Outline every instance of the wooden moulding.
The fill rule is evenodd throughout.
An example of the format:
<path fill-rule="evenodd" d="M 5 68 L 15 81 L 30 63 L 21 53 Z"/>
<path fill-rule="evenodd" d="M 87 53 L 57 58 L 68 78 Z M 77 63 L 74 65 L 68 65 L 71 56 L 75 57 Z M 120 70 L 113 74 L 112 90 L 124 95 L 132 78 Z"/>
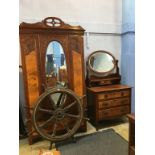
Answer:
<path fill-rule="evenodd" d="M 84 34 L 84 30 L 85 31 L 81 26 L 72 26 L 68 24 L 67 24 L 60 19 L 56 17 L 48 17 L 43 20 L 44 21 L 34 23 L 30 23 L 22 22 L 19 27 L 19 32 L 22 33 L 23 33 L 23 29 L 25 34 L 25 32 L 27 33 L 31 31 L 33 28 L 33 33 L 35 33 L 42 32 L 43 29 L 43 32 L 43 33 L 51 31 L 54 33 L 60 33 L 60 29 L 61 31 L 61 33 L 67 33 L 69 31 L 70 33 L 79 34 Z"/>

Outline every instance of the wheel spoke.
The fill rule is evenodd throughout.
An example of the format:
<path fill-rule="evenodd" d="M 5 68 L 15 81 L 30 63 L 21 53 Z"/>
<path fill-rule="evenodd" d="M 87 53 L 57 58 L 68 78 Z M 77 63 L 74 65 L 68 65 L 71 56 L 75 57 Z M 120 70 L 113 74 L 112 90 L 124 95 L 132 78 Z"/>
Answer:
<path fill-rule="evenodd" d="M 65 115 L 66 116 L 78 119 L 80 116 L 79 115 L 75 115 L 67 113 L 64 113 Z"/>
<path fill-rule="evenodd" d="M 62 99 L 63 94 L 61 93 L 58 99 L 57 103 L 57 107 L 59 107 L 61 99 Z"/>
<path fill-rule="evenodd" d="M 67 96 L 66 94 L 61 94 L 59 100 L 58 104 L 57 104 L 60 108 L 64 108 L 63 107 L 65 104 L 65 100 Z"/>
<path fill-rule="evenodd" d="M 55 111 L 56 107 L 55 103 L 50 95 L 48 95 L 48 98 L 50 102 L 51 103 L 53 108 L 54 108 Z"/>
<path fill-rule="evenodd" d="M 56 132 L 57 124 L 56 122 L 54 125 L 53 132 L 51 136 L 54 137 Z"/>
<path fill-rule="evenodd" d="M 70 130 L 70 129 L 68 125 L 69 124 L 64 121 L 61 122 L 67 131 L 68 133 Z"/>
<path fill-rule="evenodd" d="M 55 113 L 54 112 L 53 110 L 49 110 L 41 108 L 39 108 L 39 111 L 51 114 Z"/>
<path fill-rule="evenodd" d="M 34 130 L 30 132 L 29 131 L 28 136 L 30 136 L 37 131 Z"/>
<path fill-rule="evenodd" d="M 64 108 L 64 111 L 66 111 L 70 108 L 76 104 L 76 101 L 73 102 Z"/>
<path fill-rule="evenodd" d="M 50 122 L 54 119 L 54 116 L 50 117 L 49 119 L 39 126 L 39 128 L 43 128 L 44 127 Z"/>

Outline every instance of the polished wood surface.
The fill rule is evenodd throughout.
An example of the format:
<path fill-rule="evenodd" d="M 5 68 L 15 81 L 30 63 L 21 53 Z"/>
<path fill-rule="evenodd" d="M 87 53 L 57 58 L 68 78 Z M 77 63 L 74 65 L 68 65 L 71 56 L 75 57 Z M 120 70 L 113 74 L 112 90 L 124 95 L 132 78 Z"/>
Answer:
<path fill-rule="evenodd" d="M 43 20 L 43 21 L 35 23 L 28 23 L 22 22 L 19 27 L 20 28 L 19 31 L 21 33 L 48 33 L 50 32 L 60 34 L 64 33 L 68 33 L 69 30 L 70 34 L 76 34 L 80 35 L 81 34 L 82 36 L 85 30 L 80 26 L 72 26 L 64 22 L 59 18 L 55 17 L 48 17 Z M 47 19 L 51 19 L 52 20 L 50 25 L 48 25 Z M 57 21 L 55 20 L 58 20 L 60 24 L 58 26 L 56 23 Z"/>
<path fill-rule="evenodd" d="M 82 76 L 76 76 L 79 75 L 82 73 L 82 69 L 81 62 L 82 64 L 81 60 L 81 56 L 80 53 L 78 53 L 74 51 L 73 51 L 72 55 L 73 53 L 73 68 L 74 72 L 73 75 L 73 79 L 75 87 L 74 90 L 77 95 L 82 96 L 83 95 L 83 91 L 79 86 L 79 85 L 83 85 L 84 84 L 83 81 Z"/>
<path fill-rule="evenodd" d="M 135 114 L 133 113 L 128 115 L 129 123 L 129 155 L 135 155 Z"/>
<path fill-rule="evenodd" d="M 103 120 L 112 119 L 123 116 L 130 113 L 131 109 L 131 87 L 124 85 L 118 84 L 120 85 L 113 85 L 98 87 L 87 88 L 87 98 L 88 112 L 88 116 L 90 119 L 90 120 L 96 127 L 98 130 L 98 125 L 99 121 Z"/>
<path fill-rule="evenodd" d="M 32 114 L 30 108 L 33 107 L 39 95 L 41 95 L 44 91 L 44 85 L 50 86 L 56 83 L 56 79 L 50 79 L 46 77 L 45 70 L 45 63 L 46 51 L 48 46 L 51 41 L 58 41 L 63 48 L 66 60 L 67 68 L 67 73 L 64 78 L 67 78 L 69 88 L 76 92 L 77 95 L 81 96 L 85 96 L 85 84 L 84 77 L 85 79 L 84 70 L 84 62 L 83 45 L 83 41 L 84 29 L 80 26 L 72 26 L 63 22 L 61 19 L 54 17 L 47 17 L 42 22 L 34 23 L 21 23 L 19 27 L 20 41 L 21 53 L 22 59 L 22 63 L 24 78 L 24 82 L 25 94 L 27 110 L 27 117 L 28 121 L 27 126 L 30 133 L 33 129 L 32 120 Z M 29 135 L 29 144 L 31 144 L 35 141 L 35 137 L 37 137 L 36 133 Z M 80 129 L 86 132 L 86 121 L 83 121 Z M 83 107 L 86 108 L 86 102 L 85 97 L 82 101 Z"/>
<path fill-rule="evenodd" d="M 98 60 L 94 58 L 96 54 L 100 53 L 100 51 L 95 51 L 89 55 L 86 64 L 87 73 L 86 77 L 87 93 L 88 116 L 90 119 L 90 121 L 96 126 L 97 130 L 98 128 L 99 121 L 113 119 L 123 116 L 130 113 L 131 111 L 131 87 L 124 85 L 120 84 L 121 76 L 119 73 L 118 60 L 116 60 L 114 56 L 110 53 L 106 51 L 102 51 L 101 53 L 103 54 L 110 55 L 111 58 L 114 66 L 104 72 L 103 73 L 103 68 L 106 67 L 106 59 L 102 58 L 102 62 L 103 60 L 104 62 L 103 66 L 101 66 L 101 62 L 99 68 L 101 72 L 94 70 L 91 65 L 91 57 L 92 59 L 92 63 L 94 59 L 95 59 L 97 63 Z"/>
<path fill-rule="evenodd" d="M 110 85 L 102 87 L 96 87 L 86 88 L 89 90 L 95 93 L 102 92 L 111 91 L 115 89 L 116 90 L 122 90 L 130 88 L 128 87 L 130 86 L 119 84 L 115 84 L 117 85 Z"/>

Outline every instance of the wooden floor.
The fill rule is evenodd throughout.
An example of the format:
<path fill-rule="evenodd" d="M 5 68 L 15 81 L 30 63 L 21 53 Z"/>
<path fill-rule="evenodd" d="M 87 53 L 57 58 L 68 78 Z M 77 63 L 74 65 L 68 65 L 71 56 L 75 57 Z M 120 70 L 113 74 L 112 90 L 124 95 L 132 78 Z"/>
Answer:
<path fill-rule="evenodd" d="M 43 141 L 38 142 L 32 145 L 30 145 L 29 146 L 28 141 L 27 139 L 23 139 L 19 141 L 19 155 L 42 155 L 42 153 L 48 152 L 49 152 L 48 154 L 46 153 L 46 155 L 60 155 L 61 154 L 54 149 L 50 151 L 49 150 L 49 142 L 45 140 Z M 112 128 L 120 135 L 125 139 L 128 141 L 128 133 L 129 125 L 127 120 L 124 120 L 118 123 L 112 123 L 112 125 L 101 126 L 101 129 L 99 131 L 105 130 L 111 128 Z M 78 136 L 79 136 L 88 134 L 96 132 L 96 129 L 89 123 L 87 123 L 87 125 L 88 129 L 86 133 L 81 133 L 75 135 Z"/>

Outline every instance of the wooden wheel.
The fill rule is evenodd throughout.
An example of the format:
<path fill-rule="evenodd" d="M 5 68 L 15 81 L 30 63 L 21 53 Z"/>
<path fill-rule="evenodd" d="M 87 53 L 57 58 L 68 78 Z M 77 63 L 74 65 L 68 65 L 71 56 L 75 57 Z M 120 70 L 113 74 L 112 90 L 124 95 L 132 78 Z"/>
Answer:
<path fill-rule="evenodd" d="M 73 136 L 74 134 L 78 129 L 80 125 L 83 118 L 83 110 L 80 99 L 79 98 L 72 90 L 64 88 L 53 88 L 51 89 L 47 89 L 38 99 L 34 108 L 33 115 L 33 122 L 35 130 L 37 131 L 40 136 L 44 138 L 53 142 L 65 140 L 66 139 Z"/>

